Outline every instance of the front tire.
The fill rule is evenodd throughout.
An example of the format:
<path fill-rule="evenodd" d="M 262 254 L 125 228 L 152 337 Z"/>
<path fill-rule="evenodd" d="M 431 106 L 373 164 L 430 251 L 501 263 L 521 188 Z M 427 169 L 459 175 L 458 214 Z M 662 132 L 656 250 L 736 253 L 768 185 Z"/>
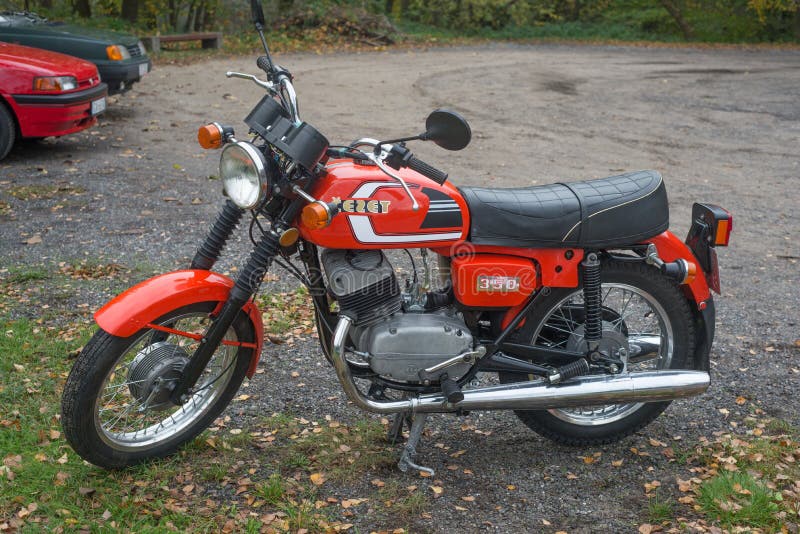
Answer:
<path fill-rule="evenodd" d="M 624 372 L 683 368 L 694 350 L 694 331 L 691 313 L 685 297 L 676 284 L 662 275 L 654 268 L 639 262 L 604 260 L 601 269 L 603 308 L 603 340 L 600 345 L 625 356 L 626 368 Z M 615 442 L 645 427 L 666 409 L 670 401 L 514 412 L 520 420 L 537 433 L 558 443 L 576 446 L 600 445 Z M 582 289 L 555 289 L 527 318 L 526 323 L 515 337 L 523 343 L 582 351 L 586 348 L 582 338 L 583 308 Z M 501 383 L 519 382 L 523 378 L 519 374 L 499 373 Z M 645 358 L 645 351 L 651 355 Z"/>
<path fill-rule="evenodd" d="M 81 352 L 67 379 L 62 399 L 62 423 L 66 439 L 81 457 L 98 466 L 109 469 L 121 468 L 173 454 L 181 446 L 202 432 L 225 408 L 241 384 L 253 355 L 253 349 L 229 345 L 220 345 L 195 386 L 193 395 L 180 407 L 168 401 L 170 387 L 200 342 L 193 339 L 146 328 L 127 338 L 116 337 L 102 330 L 98 331 Z M 191 333 L 204 333 L 210 322 L 210 315 L 217 306 L 216 301 L 194 304 L 171 311 L 152 323 Z M 239 315 L 224 337 L 229 341 L 255 342 L 255 329 L 244 313 Z"/>
<path fill-rule="evenodd" d="M 16 134 L 16 124 L 13 116 L 1 99 L 0 100 L 0 160 L 4 159 L 14 145 Z"/>

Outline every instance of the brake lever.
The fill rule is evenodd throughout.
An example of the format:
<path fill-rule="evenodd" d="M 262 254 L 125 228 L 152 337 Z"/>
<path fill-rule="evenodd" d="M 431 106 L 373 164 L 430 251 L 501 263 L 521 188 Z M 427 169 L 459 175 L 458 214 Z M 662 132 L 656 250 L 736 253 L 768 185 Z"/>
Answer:
<path fill-rule="evenodd" d="M 274 88 L 274 84 L 262 80 L 253 75 L 232 71 L 226 71 L 226 77 L 231 78 L 238 78 L 252 81 L 269 92 L 274 95 L 276 94 L 276 90 Z"/>
<path fill-rule="evenodd" d="M 383 162 L 380 157 L 371 152 L 363 152 L 367 157 L 371 161 L 382 171 L 387 175 L 399 182 L 412 202 L 412 211 L 419 211 L 419 206 L 411 191 L 403 178 L 398 175 L 393 173 Z"/>

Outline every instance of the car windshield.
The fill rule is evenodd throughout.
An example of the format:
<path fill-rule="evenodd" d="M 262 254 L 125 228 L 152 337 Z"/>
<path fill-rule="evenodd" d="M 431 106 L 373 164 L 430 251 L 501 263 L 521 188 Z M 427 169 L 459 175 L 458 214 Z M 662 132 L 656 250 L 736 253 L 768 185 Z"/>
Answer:
<path fill-rule="evenodd" d="M 0 15 L 0 26 L 18 26 L 35 24 L 39 24 L 47 22 L 47 19 L 31 12 L 2 12 Z"/>

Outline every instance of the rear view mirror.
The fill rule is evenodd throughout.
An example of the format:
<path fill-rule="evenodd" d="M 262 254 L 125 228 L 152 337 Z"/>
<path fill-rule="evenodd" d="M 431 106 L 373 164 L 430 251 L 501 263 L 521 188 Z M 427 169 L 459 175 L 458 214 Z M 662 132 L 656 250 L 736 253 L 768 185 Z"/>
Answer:
<path fill-rule="evenodd" d="M 251 0 L 251 9 L 252 19 L 255 24 L 263 26 L 265 23 L 265 19 L 261 2 L 260 0 Z"/>
<path fill-rule="evenodd" d="M 425 140 L 431 140 L 439 146 L 445 149 L 455 151 L 465 148 L 471 142 L 471 129 L 466 120 L 457 113 L 446 109 L 437 109 L 430 114 L 426 121 L 426 131 L 421 138 Z"/>

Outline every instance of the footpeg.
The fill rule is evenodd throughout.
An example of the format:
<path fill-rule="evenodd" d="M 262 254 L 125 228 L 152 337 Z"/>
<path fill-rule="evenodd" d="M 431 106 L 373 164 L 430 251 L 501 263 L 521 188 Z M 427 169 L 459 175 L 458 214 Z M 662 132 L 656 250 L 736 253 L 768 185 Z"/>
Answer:
<path fill-rule="evenodd" d="M 442 379 L 440 383 L 442 392 L 448 403 L 455 404 L 463 401 L 464 395 L 456 381 L 446 377 Z"/>
<path fill-rule="evenodd" d="M 578 376 L 589 374 L 590 369 L 588 363 L 585 358 L 580 358 L 580 359 L 560 367 L 555 370 L 556 371 L 548 376 L 548 381 L 552 384 L 556 384 L 562 381 Z"/>

